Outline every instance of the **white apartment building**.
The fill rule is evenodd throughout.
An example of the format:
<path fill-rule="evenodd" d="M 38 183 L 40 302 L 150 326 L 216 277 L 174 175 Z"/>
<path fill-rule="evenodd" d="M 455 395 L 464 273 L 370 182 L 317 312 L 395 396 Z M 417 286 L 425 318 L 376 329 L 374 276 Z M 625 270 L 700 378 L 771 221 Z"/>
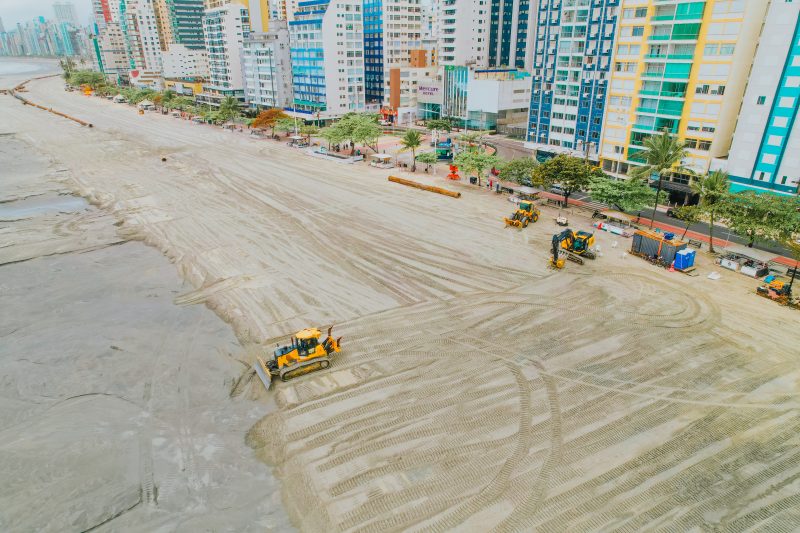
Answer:
<path fill-rule="evenodd" d="M 713 165 L 729 171 L 732 191 L 749 190 L 797 196 L 800 183 L 800 67 L 800 2 L 772 1 L 762 30 L 736 127 L 728 160 L 715 161 Z"/>
<path fill-rule="evenodd" d="M 389 105 L 390 81 L 390 70 L 411 66 L 411 51 L 422 49 L 422 11 L 420 0 L 363 0 L 365 72 L 365 90 L 368 104 Z"/>
<path fill-rule="evenodd" d="M 242 54 L 245 91 L 244 96 L 248 106 L 252 108 L 282 108 L 291 105 L 292 81 L 292 75 L 288 26 L 285 20 L 272 20 L 270 24 L 270 31 L 263 33 L 251 33 L 248 38 L 244 40 Z"/>
<path fill-rule="evenodd" d="M 125 39 L 125 44 L 130 66 L 130 81 L 133 85 L 156 88 L 162 87 L 160 81 L 162 68 L 161 55 L 161 44 L 155 12 L 153 7 L 152 0 L 123 0 L 120 4 L 121 26 Z"/>
<path fill-rule="evenodd" d="M 489 0 L 439 0 L 436 4 L 436 12 L 435 16 L 438 42 L 438 64 L 448 66 L 471 66 L 477 68 L 485 68 L 489 66 L 489 37 L 491 8 Z"/>
<path fill-rule="evenodd" d="M 298 2 L 296 11 L 290 24 L 291 54 L 293 77 L 293 110 L 305 119 L 318 118 L 322 120 L 335 118 L 349 112 L 362 112 L 366 107 L 364 80 L 364 38 L 361 0 L 310 0 Z"/>
<path fill-rule="evenodd" d="M 95 66 L 98 70 L 106 75 L 113 81 L 117 82 L 124 78 L 127 79 L 127 74 L 130 67 L 125 44 L 125 38 L 119 23 L 117 22 L 107 22 L 101 32 L 93 40 L 95 54 L 94 52 L 93 57 Z"/>
<path fill-rule="evenodd" d="M 209 76 L 209 71 L 207 53 L 205 49 L 190 49 L 183 45 L 177 44 L 170 44 L 167 51 L 162 52 L 162 65 L 164 78 L 173 79 L 207 79 Z"/>
<path fill-rule="evenodd" d="M 242 52 L 243 42 L 250 32 L 250 21 L 248 9 L 241 4 L 228 4 L 206 10 L 203 20 L 203 29 L 208 59 L 209 74 L 207 83 L 203 85 L 203 92 L 197 95 L 197 101 L 203 103 L 215 106 L 226 96 L 232 96 L 244 102 L 244 81 L 242 71 Z"/>

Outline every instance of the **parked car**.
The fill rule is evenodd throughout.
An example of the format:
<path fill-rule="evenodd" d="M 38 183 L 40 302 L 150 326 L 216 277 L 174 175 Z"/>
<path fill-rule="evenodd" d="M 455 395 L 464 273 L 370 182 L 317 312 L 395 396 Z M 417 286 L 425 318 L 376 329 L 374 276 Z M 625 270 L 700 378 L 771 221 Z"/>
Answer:
<path fill-rule="evenodd" d="M 676 212 L 674 208 L 668 208 L 666 212 L 666 215 L 669 217 L 674 218 L 678 218 Z"/>
<path fill-rule="evenodd" d="M 549 188 L 550 192 L 555 194 L 564 195 L 565 192 L 561 184 L 554 184 Z"/>

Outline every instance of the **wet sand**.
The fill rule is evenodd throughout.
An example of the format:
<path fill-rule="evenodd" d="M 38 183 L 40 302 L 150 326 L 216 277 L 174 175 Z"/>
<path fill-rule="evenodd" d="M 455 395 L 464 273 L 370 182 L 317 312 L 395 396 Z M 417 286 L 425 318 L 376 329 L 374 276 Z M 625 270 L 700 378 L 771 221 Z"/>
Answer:
<path fill-rule="evenodd" d="M 56 79 L 31 83 L 29 97 L 96 124 L 91 130 L 0 100 L 3 112 L 43 150 L 73 171 L 73 188 L 118 220 L 117 236 L 142 240 L 167 256 L 192 289 L 175 300 L 182 305 L 204 304 L 232 326 L 249 359 L 303 326 L 335 324 L 344 341 L 331 369 L 253 396 L 254 411 L 275 402 L 279 407 L 253 424 L 245 437 L 255 456 L 276 468 L 284 504 L 295 525 L 306 531 L 468 530 L 485 531 L 795 530 L 800 521 L 800 466 L 796 443 L 800 422 L 799 314 L 754 295 L 755 281 L 724 270 L 718 282 L 705 277 L 715 266 L 701 253 L 697 278 L 666 272 L 622 252 L 630 241 L 600 232 L 596 237 L 603 253 L 596 261 L 555 272 L 546 268 L 550 237 L 557 228 L 548 209 L 538 223 L 521 232 L 502 228 L 511 205 L 500 197 L 429 176 L 416 178 L 463 191 L 458 201 L 386 183 L 387 171 L 328 163 L 279 144 L 154 114 L 138 115 L 130 107 L 63 91 Z M 571 228 L 590 230 L 590 219 L 571 214 Z M 253 378 L 243 364 L 240 383 Z"/>
<path fill-rule="evenodd" d="M 116 217 L 71 194 L 72 172 L 39 150 L 32 140 L 5 121 L 0 125 L 0 295 L 0 421 L 0 531 L 263 531 L 292 529 L 280 501 L 278 482 L 245 444 L 246 430 L 275 407 L 267 398 L 256 404 L 250 398 L 263 395 L 239 380 L 247 356 L 229 327 L 204 306 L 178 306 L 174 300 L 191 289 L 156 249 L 117 236 Z"/>

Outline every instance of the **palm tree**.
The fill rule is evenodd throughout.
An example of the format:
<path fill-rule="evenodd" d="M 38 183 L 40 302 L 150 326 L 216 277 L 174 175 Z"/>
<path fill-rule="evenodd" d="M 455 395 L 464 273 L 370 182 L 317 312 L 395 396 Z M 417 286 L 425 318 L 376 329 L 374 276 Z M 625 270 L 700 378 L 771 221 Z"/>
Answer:
<path fill-rule="evenodd" d="M 238 100 L 234 97 L 230 96 L 226 96 L 220 103 L 219 110 L 220 115 L 226 119 L 233 119 L 239 116 L 240 112 L 240 104 Z"/>
<path fill-rule="evenodd" d="M 691 181 L 691 188 L 694 193 L 699 195 L 701 208 L 709 214 L 709 234 L 710 240 L 709 251 L 714 254 L 713 240 L 714 218 L 716 210 L 718 209 L 728 193 L 729 188 L 727 172 L 717 170 L 711 173 Z"/>
<path fill-rule="evenodd" d="M 422 139 L 421 135 L 418 131 L 409 129 L 405 133 L 400 142 L 402 146 L 402 151 L 411 150 L 412 152 L 412 172 L 415 172 L 416 168 L 416 150 L 422 145 Z"/>
<path fill-rule="evenodd" d="M 658 184 L 655 202 L 651 219 L 650 229 L 652 228 L 660 194 L 663 186 L 663 178 L 675 171 L 688 172 L 680 163 L 686 156 L 685 144 L 669 133 L 665 127 L 661 135 L 654 135 L 647 138 L 644 142 L 644 150 L 636 155 L 635 157 L 644 161 L 645 165 L 634 169 L 631 173 L 633 177 L 648 179 L 654 174 L 658 174 Z"/>

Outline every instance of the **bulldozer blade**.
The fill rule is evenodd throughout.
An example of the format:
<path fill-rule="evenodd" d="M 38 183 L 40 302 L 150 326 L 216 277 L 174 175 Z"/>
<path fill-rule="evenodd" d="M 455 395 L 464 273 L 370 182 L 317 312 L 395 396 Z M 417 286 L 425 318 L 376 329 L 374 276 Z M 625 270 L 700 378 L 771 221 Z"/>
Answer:
<path fill-rule="evenodd" d="M 253 366 L 256 373 L 259 377 L 264 385 L 266 389 L 269 389 L 272 381 L 272 377 L 263 360 L 257 357 L 257 359 Z"/>
<path fill-rule="evenodd" d="M 515 227 L 519 227 L 520 226 L 520 222 L 519 221 L 506 218 L 504 219 L 506 226 L 506 227 L 511 226 Z"/>

